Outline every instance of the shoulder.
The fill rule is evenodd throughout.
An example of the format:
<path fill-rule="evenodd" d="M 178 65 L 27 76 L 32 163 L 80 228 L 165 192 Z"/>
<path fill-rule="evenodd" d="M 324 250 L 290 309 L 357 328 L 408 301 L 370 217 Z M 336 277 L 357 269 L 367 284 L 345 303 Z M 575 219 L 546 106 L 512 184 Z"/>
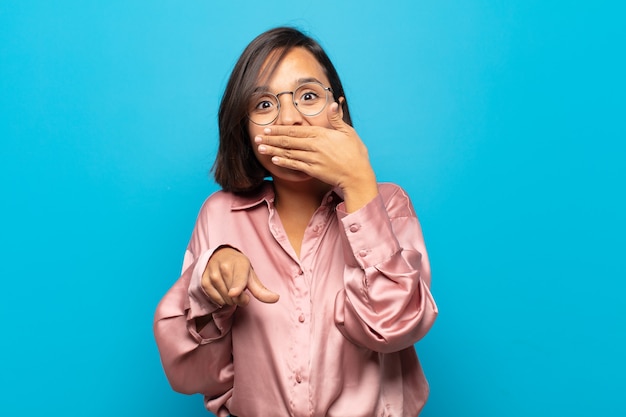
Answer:
<path fill-rule="evenodd" d="M 233 204 L 233 202 L 236 197 L 234 194 L 221 190 L 219 190 L 208 196 L 203 203 L 200 209 L 200 213 L 210 212 L 216 210 L 222 211 L 226 209 L 229 210 Z"/>
<path fill-rule="evenodd" d="M 215 221 L 225 221 L 225 217 L 230 213 L 233 199 L 233 194 L 226 192 L 220 190 L 220 191 L 215 192 L 205 199 L 198 212 L 196 219 L 195 233 L 206 234 L 211 225 L 215 225 Z"/>
<path fill-rule="evenodd" d="M 386 182 L 377 183 L 380 195 L 389 214 L 395 217 L 415 217 L 416 215 L 410 198 L 404 189 L 397 184 Z"/>

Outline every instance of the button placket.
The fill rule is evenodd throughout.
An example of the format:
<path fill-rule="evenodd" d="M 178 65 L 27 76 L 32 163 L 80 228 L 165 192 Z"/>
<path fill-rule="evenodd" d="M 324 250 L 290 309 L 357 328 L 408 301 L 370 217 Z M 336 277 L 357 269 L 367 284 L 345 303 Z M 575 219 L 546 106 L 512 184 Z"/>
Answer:
<path fill-rule="evenodd" d="M 309 390 L 307 377 L 308 367 L 311 361 L 310 354 L 310 329 L 307 317 L 309 313 L 310 303 L 310 290 L 307 278 L 308 272 L 305 272 L 306 261 L 299 261 L 293 268 L 291 272 L 294 278 L 291 284 L 293 289 L 294 303 L 294 307 L 291 311 L 290 318 L 292 325 L 292 336 L 289 341 L 291 345 L 290 350 L 292 354 L 290 367 L 292 374 L 292 387 L 294 398 L 308 398 L 309 394 Z M 297 411 L 295 415 L 300 415 Z"/>

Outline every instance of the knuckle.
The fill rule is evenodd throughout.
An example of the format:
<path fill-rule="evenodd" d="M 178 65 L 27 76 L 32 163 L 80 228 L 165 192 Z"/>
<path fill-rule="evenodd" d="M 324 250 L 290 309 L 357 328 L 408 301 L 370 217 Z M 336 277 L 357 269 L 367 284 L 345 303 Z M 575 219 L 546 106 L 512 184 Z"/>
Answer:
<path fill-rule="evenodd" d="M 223 274 L 228 272 L 228 271 L 232 269 L 232 265 L 230 262 L 226 261 L 219 263 L 219 271 Z"/>
<path fill-rule="evenodd" d="M 212 271 L 208 276 L 208 283 L 209 283 L 213 286 L 222 281 L 222 275 L 219 273 L 215 271 Z"/>

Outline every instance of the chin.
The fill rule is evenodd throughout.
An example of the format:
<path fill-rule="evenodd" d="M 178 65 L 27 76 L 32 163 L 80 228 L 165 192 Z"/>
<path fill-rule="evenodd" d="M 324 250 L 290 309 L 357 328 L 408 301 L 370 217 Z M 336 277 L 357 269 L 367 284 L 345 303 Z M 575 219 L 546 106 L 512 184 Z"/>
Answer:
<path fill-rule="evenodd" d="M 280 179 L 288 181 L 296 181 L 298 182 L 312 180 L 312 177 L 300 171 L 290 170 L 289 172 L 279 176 Z"/>
<path fill-rule="evenodd" d="M 274 170 L 274 172 L 271 172 L 271 175 L 274 180 L 292 182 L 301 182 L 313 180 L 313 177 L 301 171 L 294 170 L 285 168 L 278 170 Z"/>

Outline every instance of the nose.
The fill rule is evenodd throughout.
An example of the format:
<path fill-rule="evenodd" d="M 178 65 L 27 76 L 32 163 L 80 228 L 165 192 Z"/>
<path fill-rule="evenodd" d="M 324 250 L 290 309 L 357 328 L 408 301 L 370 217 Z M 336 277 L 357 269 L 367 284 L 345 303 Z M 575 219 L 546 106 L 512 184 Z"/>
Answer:
<path fill-rule="evenodd" d="M 303 123 L 303 116 L 296 107 L 293 101 L 292 93 L 290 94 L 283 94 L 279 97 L 280 103 L 280 109 L 278 117 L 275 123 L 282 125 L 299 125 Z"/>

